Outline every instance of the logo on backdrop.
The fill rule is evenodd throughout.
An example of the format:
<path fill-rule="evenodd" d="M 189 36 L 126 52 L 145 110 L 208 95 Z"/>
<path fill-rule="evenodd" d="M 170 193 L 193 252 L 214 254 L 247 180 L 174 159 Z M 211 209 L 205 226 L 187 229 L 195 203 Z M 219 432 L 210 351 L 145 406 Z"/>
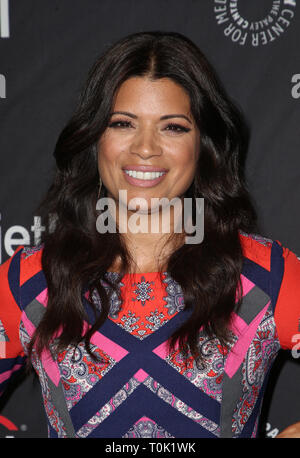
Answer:
<path fill-rule="evenodd" d="M 42 225 L 42 220 L 41 216 L 33 216 L 33 223 L 29 230 L 25 227 L 21 225 L 14 225 L 9 227 L 5 232 L 2 230 L 1 217 L 1 212 L 0 214 L 0 264 L 2 264 L 6 258 L 12 256 L 15 250 L 21 245 L 27 246 L 36 245 L 40 244 L 41 235 L 45 230 L 47 226 Z M 49 215 L 48 227 L 51 232 L 53 223 L 53 219 L 51 215 Z M 0 327 L 0 338 L 1 336 L 1 325 Z M 2 352 L 3 350 L 3 343 L 2 345 Z M 1 337 L 0 339 L 0 345 L 1 343 Z"/>
<path fill-rule="evenodd" d="M 9 21 L 9 0 L 0 0 L 0 38 L 9 38 L 10 34 Z"/>
<path fill-rule="evenodd" d="M 16 424 L 6 417 L 2 415 L 0 415 L 0 426 L 2 427 L 3 431 L 3 433 L 1 429 L 0 436 L 0 438 L 13 438 L 17 437 L 14 434 L 19 431 L 25 432 L 29 429 L 28 428 L 26 424 L 21 424 L 19 428 Z"/>
<path fill-rule="evenodd" d="M 18 427 L 10 420 L 4 416 L 0 415 L 0 425 L 3 425 L 7 430 L 12 431 L 17 431 L 18 429 Z M 16 436 L 12 435 L 7 435 L 4 437 L 10 437 L 12 438 Z"/>
<path fill-rule="evenodd" d="M 266 425 L 266 430 L 265 428 L 266 433 L 266 437 L 269 438 L 275 438 L 279 433 L 279 429 L 275 427 L 275 428 L 268 422 Z"/>
<path fill-rule="evenodd" d="M 269 0 L 270 4 L 267 11 L 264 11 L 263 16 L 257 18 L 258 13 L 261 8 L 265 8 L 267 5 L 259 0 L 251 0 L 251 2 L 243 0 L 214 0 L 214 12 L 217 24 L 223 28 L 223 34 L 233 42 L 243 46 L 247 44 L 256 47 L 266 45 L 272 42 L 284 34 L 294 18 L 296 5 L 296 0 Z M 250 16 L 254 15 L 255 19 Z"/>

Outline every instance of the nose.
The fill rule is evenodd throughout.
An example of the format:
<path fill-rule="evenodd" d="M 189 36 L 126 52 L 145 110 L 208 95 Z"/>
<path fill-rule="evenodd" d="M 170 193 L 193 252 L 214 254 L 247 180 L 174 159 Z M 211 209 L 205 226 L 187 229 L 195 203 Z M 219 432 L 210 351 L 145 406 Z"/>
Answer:
<path fill-rule="evenodd" d="M 138 154 L 141 158 L 145 159 L 149 158 L 153 156 L 160 156 L 162 153 L 162 149 L 156 134 L 151 128 L 143 128 L 138 131 L 134 137 L 130 146 L 130 152 L 133 154 Z"/>

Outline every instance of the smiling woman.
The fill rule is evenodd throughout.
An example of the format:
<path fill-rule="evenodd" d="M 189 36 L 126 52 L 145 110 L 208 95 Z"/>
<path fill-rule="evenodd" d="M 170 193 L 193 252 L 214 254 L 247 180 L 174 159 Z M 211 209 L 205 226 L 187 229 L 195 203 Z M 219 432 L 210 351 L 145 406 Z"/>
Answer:
<path fill-rule="evenodd" d="M 171 198 L 177 196 L 182 196 L 192 183 L 199 154 L 199 131 L 195 122 L 191 120 L 189 97 L 183 89 L 167 77 L 152 81 L 147 77 L 129 78 L 121 87 L 117 93 L 114 104 L 111 122 L 101 138 L 99 148 L 99 172 L 103 182 L 108 190 L 108 195 L 120 188 L 128 190 L 129 198 L 134 197 L 136 193 L 149 197 L 154 196 Z M 124 171 L 161 172 L 161 176 L 156 177 L 153 182 L 147 177 L 136 175 L 134 183 Z M 111 184 L 108 180 L 110 175 Z"/>
<path fill-rule="evenodd" d="M 48 421 L 49 437 L 256 437 L 262 400 L 270 368 L 280 348 L 289 349 L 294 345 L 300 311 L 300 260 L 280 243 L 255 234 L 256 215 L 243 178 L 242 166 L 247 144 L 246 129 L 239 112 L 229 99 L 204 55 L 189 39 L 177 33 L 157 31 L 133 34 L 120 40 L 104 52 L 91 69 L 74 114 L 60 135 L 55 148 L 56 172 L 53 182 L 41 206 L 45 216 L 54 215 L 55 225 L 45 232 L 41 246 L 20 248 L 0 269 L 2 353 L 0 362 L 2 390 L 6 386 L 11 374 L 25 364 L 32 365 L 40 378 Z M 204 199 L 205 234 L 200 243 L 186 244 L 185 230 L 177 231 L 178 223 L 186 218 L 197 225 L 197 199 Z M 97 231 L 97 221 L 104 211 L 102 202 L 112 201 L 116 207 L 115 230 Z M 136 216 L 147 223 L 153 214 L 160 223 L 157 230 L 135 233 L 127 223 L 129 216 Z M 156 203 L 164 198 L 166 202 L 190 200 L 191 206 L 178 213 L 173 205 Z M 132 199 L 140 200 L 139 211 L 128 204 Z M 170 219 L 169 232 L 164 231 L 166 214 Z M 297 427 L 283 434 L 297 434 Z"/>
<path fill-rule="evenodd" d="M 144 220 L 150 219 L 159 210 L 153 203 L 157 199 L 166 199 L 170 201 L 177 197 L 183 198 L 184 194 L 193 182 L 199 155 L 200 140 L 198 127 L 192 117 L 189 96 L 180 86 L 168 78 L 161 78 L 157 80 L 151 80 L 150 75 L 145 77 L 132 77 L 124 82 L 117 91 L 112 109 L 111 119 L 106 130 L 101 137 L 98 149 L 98 164 L 99 174 L 107 192 L 107 196 L 117 201 L 117 207 L 127 205 L 127 200 L 140 199 L 140 226 L 145 226 Z M 153 247 L 162 237 L 162 233 L 140 234 L 133 234 L 130 238 L 130 231 L 117 218 L 117 224 L 122 226 L 122 232 L 127 234 L 127 242 L 131 239 L 131 245 L 135 247 L 135 261 L 140 271 L 146 271 L 150 268 L 157 269 L 156 265 L 150 266 L 148 261 L 155 262 L 152 255 Z M 119 189 L 126 191 L 126 202 L 118 202 Z M 173 218 L 169 230 L 169 234 L 175 231 Z"/>

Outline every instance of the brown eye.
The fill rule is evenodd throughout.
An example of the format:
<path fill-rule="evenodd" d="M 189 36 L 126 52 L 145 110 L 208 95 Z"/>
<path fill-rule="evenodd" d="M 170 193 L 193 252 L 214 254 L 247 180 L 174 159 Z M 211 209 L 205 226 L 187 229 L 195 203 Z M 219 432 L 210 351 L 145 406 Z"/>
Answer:
<path fill-rule="evenodd" d="M 113 128 L 123 128 L 132 127 L 132 124 L 128 121 L 120 120 L 116 120 L 118 121 L 114 121 L 109 124 L 108 127 Z"/>
<path fill-rule="evenodd" d="M 176 133 L 189 132 L 191 129 L 188 128 L 179 124 L 171 123 L 172 124 L 168 124 L 165 129 L 166 130 Z"/>

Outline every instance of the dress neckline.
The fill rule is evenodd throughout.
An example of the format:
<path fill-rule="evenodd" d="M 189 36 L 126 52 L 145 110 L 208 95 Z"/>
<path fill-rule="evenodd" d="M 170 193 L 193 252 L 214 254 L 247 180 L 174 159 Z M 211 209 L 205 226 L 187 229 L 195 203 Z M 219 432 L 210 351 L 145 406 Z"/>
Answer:
<path fill-rule="evenodd" d="M 153 272 L 143 272 L 125 273 L 124 277 L 133 276 L 156 276 L 160 274 L 167 275 L 168 275 L 168 272 L 166 271 L 155 271 Z M 120 275 L 120 273 L 115 271 L 106 271 L 105 274 L 110 275 L 117 276 L 115 275 Z"/>

